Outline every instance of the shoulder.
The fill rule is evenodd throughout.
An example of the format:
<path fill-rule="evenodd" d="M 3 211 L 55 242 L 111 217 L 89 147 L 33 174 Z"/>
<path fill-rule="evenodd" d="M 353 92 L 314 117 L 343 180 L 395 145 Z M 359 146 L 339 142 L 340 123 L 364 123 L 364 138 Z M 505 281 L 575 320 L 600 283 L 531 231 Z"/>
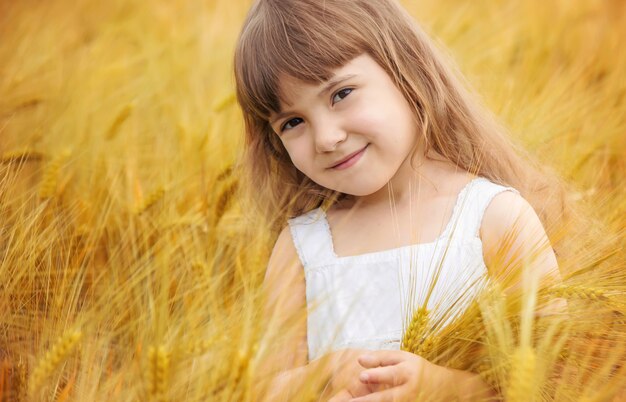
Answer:
<path fill-rule="evenodd" d="M 275 280 L 283 276 L 294 276 L 301 275 L 303 270 L 291 235 L 290 226 L 288 225 L 282 229 L 277 238 L 274 245 L 269 259 L 265 277 L 266 284 L 270 280 Z"/>
<path fill-rule="evenodd" d="M 558 270 L 556 258 L 545 230 L 540 219 L 530 203 L 519 194 L 512 191 L 504 191 L 494 196 L 485 210 L 480 229 L 480 235 L 483 245 L 483 251 L 486 264 L 491 273 L 500 273 L 504 267 L 511 268 L 519 267 L 521 263 L 535 266 L 544 275 L 557 272 Z"/>
<path fill-rule="evenodd" d="M 301 304 L 301 295 L 297 295 L 297 300 L 292 297 L 299 293 L 304 293 L 304 271 L 292 239 L 289 226 L 285 226 L 280 232 L 272 250 L 265 274 L 264 286 L 270 300 L 276 301 L 280 297 L 288 297 L 286 290 L 291 289 L 292 298 L 286 301 Z"/>
<path fill-rule="evenodd" d="M 545 231 L 539 218 L 535 211 L 528 201 L 518 193 L 513 191 L 502 191 L 494 196 L 487 206 L 485 210 L 480 228 L 480 236 L 484 243 L 493 240 L 498 240 L 510 232 L 517 231 L 519 235 L 528 235 L 532 232 L 536 232 L 536 235 L 545 235 Z"/>

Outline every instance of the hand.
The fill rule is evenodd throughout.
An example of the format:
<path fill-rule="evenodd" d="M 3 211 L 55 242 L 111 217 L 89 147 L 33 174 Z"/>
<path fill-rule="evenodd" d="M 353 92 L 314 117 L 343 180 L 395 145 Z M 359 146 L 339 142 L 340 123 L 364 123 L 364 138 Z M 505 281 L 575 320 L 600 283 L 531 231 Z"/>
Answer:
<path fill-rule="evenodd" d="M 375 384 L 365 384 L 357 379 L 346 385 L 348 386 L 343 389 L 333 396 L 328 402 L 348 402 L 353 400 L 353 398 L 362 396 L 370 394 L 384 388 L 384 386 Z"/>
<path fill-rule="evenodd" d="M 365 384 L 357 379 L 349 384 L 343 389 L 333 396 L 328 402 L 348 402 L 353 400 L 353 398 L 370 394 L 384 388 L 382 388 L 386 386 L 374 384 Z"/>
<path fill-rule="evenodd" d="M 421 357 L 405 351 L 386 350 L 382 351 L 369 351 L 358 358 L 358 362 L 365 368 L 359 375 L 359 380 L 375 391 L 354 399 L 348 399 L 352 402 L 409 401 L 415 401 L 418 396 L 432 395 L 432 386 L 426 389 L 430 382 L 424 378 L 427 374 L 429 379 L 439 366 L 434 365 Z"/>
<path fill-rule="evenodd" d="M 366 395 L 379 389 L 373 384 L 366 384 L 359 380 L 359 374 L 366 369 L 359 363 L 358 357 L 371 352 L 369 350 L 361 349 L 345 349 L 333 352 L 327 355 L 333 368 L 333 371 L 329 387 L 324 394 L 325 396 L 334 395 L 328 402 L 341 402 L 349 400 L 354 397 Z"/>

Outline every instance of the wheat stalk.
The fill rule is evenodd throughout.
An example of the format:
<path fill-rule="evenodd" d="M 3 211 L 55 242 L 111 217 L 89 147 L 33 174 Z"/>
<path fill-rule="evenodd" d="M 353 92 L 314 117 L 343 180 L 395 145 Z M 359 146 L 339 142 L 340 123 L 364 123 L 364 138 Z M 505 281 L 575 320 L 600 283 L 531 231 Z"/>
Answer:
<path fill-rule="evenodd" d="M 167 400 L 166 396 L 168 375 L 169 374 L 170 358 L 165 348 L 162 346 L 155 347 L 151 346 L 148 351 L 148 370 L 147 377 L 148 393 L 151 399 L 155 401 L 162 402 Z"/>
<path fill-rule="evenodd" d="M 65 161 L 69 156 L 70 152 L 68 151 L 64 151 L 58 155 L 52 160 L 48 163 L 44 170 L 40 186 L 39 193 L 39 197 L 43 199 L 50 198 L 54 196 L 56 190 L 58 179 L 59 170 Z"/>
<path fill-rule="evenodd" d="M 215 222 L 218 222 L 224 214 L 233 200 L 233 195 L 237 192 L 238 184 L 237 180 L 231 180 L 223 185 L 219 194 L 217 200 L 214 211 L 214 216 Z"/>
<path fill-rule="evenodd" d="M 216 342 L 218 338 L 216 338 L 207 340 L 203 340 L 190 343 L 185 349 L 186 354 L 194 356 L 201 355 L 207 352 Z"/>
<path fill-rule="evenodd" d="M 36 365 L 29 382 L 29 394 L 32 398 L 39 389 L 44 380 L 54 371 L 57 366 L 61 364 L 64 360 L 74 349 L 82 338 L 82 332 L 78 331 L 74 331 L 63 335 Z"/>
<path fill-rule="evenodd" d="M 28 392 L 27 383 L 28 369 L 26 363 L 20 359 L 20 360 L 17 364 L 17 385 L 16 394 L 18 402 L 24 402 L 28 400 Z"/>
<path fill-rule="evenodd" d="M 137 215 L 142 214 L 153 206 L 162 199 L 165 193 L 165 190 L 163 186 L 160 186 L 148 196 L 144 202 L 140 203 L 135 207 L 134 212 Z"/>
<path fill-rule="evenodd" d="M 0 162 L 5 163 L 10 163 L 18 161 L 31 161 L 40 160 L 43 158 L 44 154 L 41 152 L 26 148 L 26 149 L 10 151 L 3 153 L 0 158 Z"/>
<path fill-rule="evenodd" d="M 404 335 L 402 342 L 402 350 L 408 351 L 412 353 L 417 353 L 418 347 L 422 344 L 427 325 L 429 318 L 429 311 L 424 307 L 419 307 L 414 313 L 411 321 Z"/>
<path fill-rule="evenodd" d="M 494 369 L 493 370 L 492 365 L 487 359 L 478 365 L 476 370 L 480 377 L 486 382 L 494 388 L 498 388 L 499 384 L 498 383 L 498 378 Z"/>
<path fill-rule="evenodd" d="M 534 373 L 537 367 L 536 356 L 533 349 L 527 346 L 520 346 L 515 349 L 510 359 L 509 368 L 509 376 L 506 391 L 507 397 L 507 401 L 512 402 L 527 402 L 533 400 L 534 390 Z"/>
<path fill-rule="evenodd" d="M 418 345 L 415 353 L 422 356 L 425 356 L 433 352 L 437 347 L 440 342 L 440 338 L 434 335 L 429 335 L 424 339 L 422 343 Z"/>
<path fill-rule="evenodd" d="M 216 179 L 216 183 L 220 185 L 220 189 L 216 196 L 217 200 L 214 207 L 213 216 L 214 222 L 217 223 L 231 204 L 238 187 L 238 179 L 234 175 L 233 165 L 230 165 L 221 172 Z"/>
<path fill-rule="evenodd" d="M 197 276 L 202 276 L 209 272 L 208 269 L 208 265 L 201 261 L 197 260 L 191 263 L 192 272 Z"/>
<path fill-rule="evenodd" d="M 256 352 L 256 346 L 251 350 L 239 349 L 237 353 L 234 365 L 234 369 L 231 373 L 231 375 L 226 387 L 224 394 L 228 396 L 228 400 L 238 400 L 242 399 L 241 397 L 237 398 L 236 396 L 240 393 L 240 383 L 244 376 L 248 371 L 251 353 Z"/>
<path fill-rule="evenodd" d="M 128 119 L 135 107 L 134 103 L 131 103 L 122 108 L 110 126 L 105 136 L 105 139 L 110 140 L 114 139 L 123 123 Z"/>
<path fill-rule="evenodd" d="M 561 285 L 554 287 L 551 291 L 556 297 L 577 298 L 587 300 L 592 300 L 596 301 L 601 300 L 607 300 L 608 298 L 607 292 L 599 288 L 583 286 L 565 285 Z"/>

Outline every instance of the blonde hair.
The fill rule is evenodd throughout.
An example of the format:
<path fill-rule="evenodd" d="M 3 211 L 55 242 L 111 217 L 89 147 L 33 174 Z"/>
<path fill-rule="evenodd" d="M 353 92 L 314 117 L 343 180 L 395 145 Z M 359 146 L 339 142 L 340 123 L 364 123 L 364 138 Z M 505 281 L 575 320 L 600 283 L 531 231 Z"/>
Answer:
<path fill-rule="evenodd" d="M 332 77 L 332 70 L 341 67 L 360 54 L 367 53 L 387 72 L 412 107 L 421 128 L 420 141 L 426 151 L 432 149 L 459 167 L 500 184 L 515 187 L 533 206 L 548 229 L 561 217 L 565 207 L 563 186 L 556 176 L 544 171 L 526 154 L 507 139 L 506 132 L 464 87 L 453 70 L 412 17 L 395 0 L 258 0 L 253 5 L 244 24 L 235 53 L 235 75 L 238 101 L 242 109 L 245 125 L 244 176 L 250 181 L 246 187 L 254 190 L 255 203 L 277 228 L 284 224 L 285 218 L 298 215 L 321 205 L 325 200 L 331 203 L 344 196 L 318 185 L 294 167 L 280 140 L 269 124 L 270 112 L 280 112 L 279 78 L 289 76 L 308 83 L 322 83 Z"/>

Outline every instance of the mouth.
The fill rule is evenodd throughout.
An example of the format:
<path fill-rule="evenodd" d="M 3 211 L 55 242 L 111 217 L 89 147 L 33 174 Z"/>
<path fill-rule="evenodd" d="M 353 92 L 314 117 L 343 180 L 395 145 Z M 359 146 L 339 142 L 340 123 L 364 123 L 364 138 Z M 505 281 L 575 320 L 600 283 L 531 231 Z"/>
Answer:
<path fill-rule="evenodd" d="M 329 169 L 335 169 L 340 170 L 348 168 L 356 163 L 361 157 L 364 153 L 365 149 L 370 145 L 368 143 L 366 146 L 359 150 L 350 154 L 336 162 L 331 166 L 330 165 Z"/>

